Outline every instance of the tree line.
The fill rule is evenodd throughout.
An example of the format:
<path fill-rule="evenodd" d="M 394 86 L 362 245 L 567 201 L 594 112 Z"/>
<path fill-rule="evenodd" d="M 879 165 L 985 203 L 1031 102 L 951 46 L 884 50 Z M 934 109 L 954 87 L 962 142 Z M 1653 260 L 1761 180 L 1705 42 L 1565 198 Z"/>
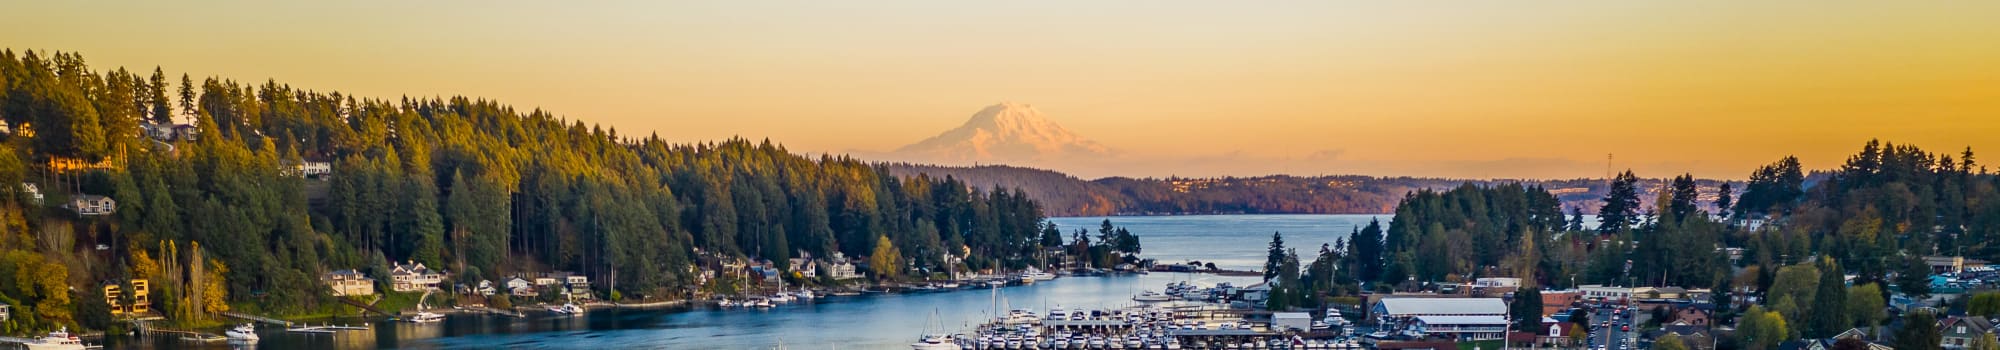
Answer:
<path fill-rule="evenodd" d="M 686 298 L 704 261 L 739 258 L 767 260 L 782 268 L 799 254 L 869 256 L 884 240 L 898 250 L 906 269 L 936 269 L 951 261 L 972 269 L 1029 266 L 1042 244 L 1042 207 L 1017 188 L 976 187 L 951 177 L 890 176 L 883 167 L 842 156 L 801 157 L 770 141 L 669 142 L 656 134 L 636 135 L 537 110 L 518 110 L 499 102 L 465 97 L 378 99 L 294 87 L 273 81 L 246 83 L 219 77 L 173 79 L 158 67 L 150 74 L 92 70 L 79 54 L 6 50 L 0 54 L 0 115 L 11 129 L 0 148 L 1 223 L 7 228 L 0 247 L 0 302 L 49 310 L 88 308 L 58 290 L 115 279 L 153 279 L 156 294 L 188 293 L 160 287 L 218 285 L 229 303 L 280 313 L 314 311 L 331 300 L 317 276 L 335 269 L 359 268 L 381 277 L 390 262 L 414 261 L 451 271 L 457 281 L 496 280 L 515 273 L 567 270 L 589 275 L 597 287 L 633 297 Z M 104 195 L 118 202 L 110 216 L 81 216 L 52 208 L 77 195 Z M 145 125 L 188 123 L 193 131 L 163 141 L 147 137 Z M 150 276 L 134 266 L 163 264 L 173 255 L 179 276 Z M 311 179 L 299 175 L 297 165 L 330 162 L 332 175 Z M 35 330 L 76 320 L 48 311 Z M 47 198 L 37 204 L 19 183 L 36 183 Z M 190 271 L 212 271 L 216 278 L 187 283 Z M 183 248 L 197 245 L 202 251 L 192 263 Z"/>

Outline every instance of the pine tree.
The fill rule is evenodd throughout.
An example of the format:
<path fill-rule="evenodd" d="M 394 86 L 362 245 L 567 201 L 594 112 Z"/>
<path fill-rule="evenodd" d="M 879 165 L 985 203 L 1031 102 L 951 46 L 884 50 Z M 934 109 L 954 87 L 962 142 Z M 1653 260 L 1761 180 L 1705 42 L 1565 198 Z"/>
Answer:
<path fill-rule="evenodd" d="M 1263 281 L 1268 282 L 1279 277 L 1281 267 L 1284 263 L 1286 255 L 1286 251 L 1281 233 L 1274 231 L 1268 250 L 1267 261 L 1264 266 Z"/>
<path fill-rule="evenodd" d="M 1599 218 L 1600 224 L 1597 230 L 1602 234 L 1612 234 L 1629 228 L 1633 225 L 1640 223 L 1639 211 L 1640 205 L 1636 186 L 1638 178 L 1628 169 L 1613 180 L 1609 191 L 1604 199 L 1605 203 L 1599 211 Z"/>

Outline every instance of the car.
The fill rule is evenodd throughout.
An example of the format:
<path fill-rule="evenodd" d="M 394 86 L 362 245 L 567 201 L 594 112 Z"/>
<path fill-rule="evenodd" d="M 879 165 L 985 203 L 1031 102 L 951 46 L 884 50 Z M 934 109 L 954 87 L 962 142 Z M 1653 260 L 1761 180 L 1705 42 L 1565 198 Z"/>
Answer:
<path fill-rule="evenodd" d="M 1621 331 L 1625 331 L 1629 332 L 1630 330 L 1630 326 L 1628 325 L 1624 325 L 1626 326 L 1621 326 Z"/>

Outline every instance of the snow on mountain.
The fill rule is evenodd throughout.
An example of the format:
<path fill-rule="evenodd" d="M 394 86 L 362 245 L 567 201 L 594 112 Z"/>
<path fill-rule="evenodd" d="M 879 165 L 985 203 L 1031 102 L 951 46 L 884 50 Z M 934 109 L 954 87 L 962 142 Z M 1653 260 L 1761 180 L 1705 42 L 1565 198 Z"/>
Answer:
<path fill-rule="evenodd" d="M 1112 150 L 1100 144 L 1080 137 L 1045 117 L 1030 105 L 1011 102 L 1003 102 L 980 110 L 962 125 L 938 135 L 897 149 L 894 153 L 908 160 L 948 164 L 981 163 L 1025 163 L 1108 156 L 1113 154 Z"/>

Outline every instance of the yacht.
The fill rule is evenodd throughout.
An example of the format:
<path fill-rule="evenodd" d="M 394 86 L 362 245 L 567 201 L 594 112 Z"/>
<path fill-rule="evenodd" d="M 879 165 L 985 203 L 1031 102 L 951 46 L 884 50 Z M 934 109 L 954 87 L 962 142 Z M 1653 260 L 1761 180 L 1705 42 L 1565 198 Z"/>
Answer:
<path fill-rule="evenodd" d="M 57 331 L 50 332 L 47 336 L 24 343 L 29 350 L 78 350 L 97 347 L 88 347 L 83 344 L 79 338 L 67 332 L 66 326 Z"/>
<path fill-rule="evenodd" d="M 1055 279 L 1057 277 L 1055 274 L 1043 271 L 1036 268 L 1030 267 L 1025 271 L 1024 276 L 1037 281 L 1047 281 Z"/>
<path fill-rule="evenodd" d="M 1171 297 L 1167 295 L 1158 293 L 1151 291 L 1146 291 L 1132 298 L 1134 301 L 1145 302 L 1161 302 L 1170 301 Z"/>
<path fill-rule="evenodd" d="M 549 309 L 553 313 L 569 315 L 581 314 L 585 312 L 583 308 L 576 304 L 572 303 L 567 303 L 560 305 L 550 306 Z"/>
<path fill-rule="evenodd" d="M 420 311 L 412 316 L 404 319 L 405 321 L 413 323 L 434 323 L 442 321 L 444 317 L 443 315 L 426 311 Z"/>
<path fill-rule="evenodd" d="M 254 341 L 259 340 L 259 336 L 257 335 L 253 324 L 246 323 L 226 331 L 225 335 L 231 340 Z"/>
<path fill-rule="evenodd" d="M 810 300 L 818 297 L 810 290 L 803 289 L 795 293 L 796 298 L 800 300 Z"/>

